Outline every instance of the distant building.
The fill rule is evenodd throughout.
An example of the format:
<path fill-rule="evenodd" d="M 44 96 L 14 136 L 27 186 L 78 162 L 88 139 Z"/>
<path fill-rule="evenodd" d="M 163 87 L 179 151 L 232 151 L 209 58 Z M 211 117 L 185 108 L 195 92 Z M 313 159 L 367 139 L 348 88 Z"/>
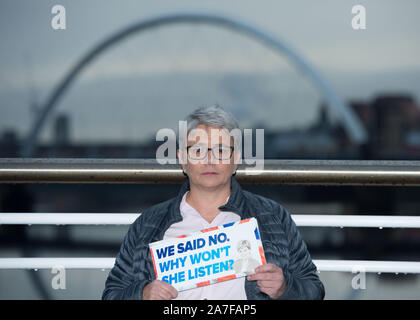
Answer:
<path fill-rule="evenodd" d="M 373 148 L 376 154 L 381 154 L 385 157 L 393 157 L 405 154 L 408 157 L 414 153 L 420 151 L 420 108 L 411 96 L 403 95 L 382 95 L 375 98 L 371 103 L 355 102 L 351 103 L 351 106 L 359 117 L 369 133 L 370 141 L 370 148 Z"/>
<path fill-rule="evenodd" d="M 0 137 L 0 157 L 6 158 L 9 157 L 15 157 L 19 156 L 19 153 L 20 143 L 18 135 L 16 131 L 12 129 L 5 129 L 7 130 L 3 131 Z"/>
<path fill-rule="evenodd" d="M 420 108 L 412 97 L 404 95 L 383 95 L 375 98 L 372 102 L 355 101 L 348 103 L 364 125 L 369 137 L 368 143 L 361 147 L 352 144 L 342 123 L 331 123 L 328 113 L 328 109 L 325 104 L 321 105 L 318 118 L 312 124 L 305 128 L 297 128 L 286 130 L 264 130 L 264 158 L 269 159 L 299 158 L 326 159 L 418 159 L 420 155 Z M 146 144 L 124 142 L 116 143 L 75 143 L 71 141 L 70 119 L 66 114 L 60 114 L 53 124 L 53 143 L 39 143 L 34 153 L 33 157 L 104 158 L 155 158 L 157 149 L 161 143 L 150 138 L 150 142 Z M 19 157 L 19 151 L 21 143 L 16 132 L 7 129 L 0 137 L 0 157 Z M 253 152 L 255 153 L 255 139 L 252 140 Z M 254 128 L 264 128 L 264 124 L 258 124 Z"/>
<path fill-rule="evenodd" d="M 55 120 L 53 128 L 53 140 L 55 145 L 58 146 L 68 145 L 70 142 L 70 122 L 69 117 L 65 114 L 59 114 Z"/>
<path fill-rule="evenodd" d="M 265 148 L 266 158 L 294 158 L 298 157 L 303 158 L 337 158 L 337 156 L 343 148 L 339 147 L 346 145 L 342 141 L 346 138 L 341 134 L 339 134 L 340 128 L 332 124 L 328 116 L 327 106 L 324 103 L 320 108 L 318 119 L 312 124 L 309 127 L 289 130 L 270 131 L 266 132 L 265 137 L 266 144 Z"/>

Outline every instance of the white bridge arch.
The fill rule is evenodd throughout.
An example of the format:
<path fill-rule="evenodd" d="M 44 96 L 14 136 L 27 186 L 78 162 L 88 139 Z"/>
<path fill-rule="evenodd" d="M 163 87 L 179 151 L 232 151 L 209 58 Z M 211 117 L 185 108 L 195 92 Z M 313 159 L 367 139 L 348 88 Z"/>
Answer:
<path fill-rule="evenodd" d="M 285 55 L 286 57 L 297 69 L 306 74 L 318 89 L 325 97 L 328 106 L 333 109 L 340 119 L 351 140 L 358 145 L 365 143 L 367 139 L 367 133 L 357 117 L 320 73 L 292 49 L 289 45 L 266 32 L 261 30 L 246 23 L 232 18 L 219 15 L 203 13 L 176 13 L 159 16 L 135 23 L 123 29 L 108 37 L 95 46 L 75 64 L 58 84 L 47 99 L 34 123 L 31 128 L 24 142 L 21 152 L 21 157 L 31 157 L 39 134 L 48 115 L 57 104 L 60 98 L 86 66 L 102 53 L 117 43 L 134 34 L 158 27 L 167 25 L 184 23 L 197 24 L 209 24 L 223 27 L 244 34 L 270 48 Z"/>

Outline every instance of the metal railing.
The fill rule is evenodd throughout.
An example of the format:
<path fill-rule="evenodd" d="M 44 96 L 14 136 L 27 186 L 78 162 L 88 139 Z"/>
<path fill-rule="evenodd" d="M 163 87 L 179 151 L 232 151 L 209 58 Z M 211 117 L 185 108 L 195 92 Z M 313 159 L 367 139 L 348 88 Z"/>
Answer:
<path fill-rule="evenodd" d="M 316 185 L 365 185 L 388 186 L 420 186 L 420 161 L 371 161 L 349 160 L 264 160 L 264 168 L 260 170 L 253 170 L 253 165 L 240 165 L 235 177 L 240 183 L 263 184 L 293 184 Z M 153 159 L 36 159 L 14 158 L 12 159 L 0 159 L 0 183 L 145 183 L 180 183 L 185 181 L 180 165 L 172 164 L 160 165 Z"/>
<path fill-rule="evenodd" d="M 0 159 L 0 183 L 179 183 L 186 180 L 179 165 L 160 165 L 154 160 L 55 159 Z M 248 175 L 246 169 L 253 166 L 240 165 L 235 178 L 241 183 L 267 183 L 290 184 L 329 185 L 407 186 L 420 186 L 420 161 L 362 161 L 318 160 L 265 160 L 264 169 L 255 174 Z M 317 215 L 292 215 L 293 220 L 300 226 L 395 228 L 420 228 L 420 217 L 405 216 Z M 27 213 L 0 213 L 0 224 L 50 224 L 55 225 L 78 224 L 91 224 L 95 225 L 110 224 L 131 224 L 139 214 Z M 353 272 L 354 270 L 381 273 L 420 273 L 420 262 L 402 261 L 327 260 L 317 260 L 313 260 L 319 271 Z M 92 268 L 107 269 L 113 266 L 115 258 L 0 258 L 0 269 L 28 269 L 51 268 L 58 265 L 67 268 Z"/>
<path fill-rule="evenodd" d="M 114 214 L 108 213 L 0 213 L 0 225 L 128 225 L 134 222 L 141 214 L 139 213 L 118 213 Z M 300 214 L 291 214 L 292 218 L 297 226 L 306 227 L 345 227 L 384 228 L 420 228 L 420 217 L 414 216 L 403 216 L 351 215 L 334 215 Z"/>

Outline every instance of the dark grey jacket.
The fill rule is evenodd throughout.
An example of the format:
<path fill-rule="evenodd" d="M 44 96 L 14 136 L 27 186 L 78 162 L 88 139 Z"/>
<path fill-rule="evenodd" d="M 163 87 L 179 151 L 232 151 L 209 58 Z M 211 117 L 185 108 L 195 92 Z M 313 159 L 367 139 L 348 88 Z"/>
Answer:
<path fill-rule="evenodd" d="M 227 203 L 218 209 L 222 211 L 231 211 L 240 215 L 242 219 L 253 217 L 257 219 L 267 263 L 272 263 L 282 268 L 286 281 L 287 289 L 280 299 L 324 299 L 324 287 L 318 276 L 314 265 L 298 230 L 290 215 L 279 203 L 259 195 L 243 190 L 238 182 L 232 176 L 231 181 L 231 194 Z M 152 242 L 162 240 L 165 232 L 173 223 L 181 221 L 180 205 L 183 195 L 190 187 L 188 179 L 182 186 L 177 196 L 171 199 L 153 206 L 144 211 L 130 227 L 124 239 L 114 265 L 106 281 L 102 299 L 141 299 L 144 286 L 155 279 L 154 270 L 148 245 Z M 259 291 L 256 281 L 245 280 L 245 290 L 248 299 L 270 299 L 269 296 Z"/>

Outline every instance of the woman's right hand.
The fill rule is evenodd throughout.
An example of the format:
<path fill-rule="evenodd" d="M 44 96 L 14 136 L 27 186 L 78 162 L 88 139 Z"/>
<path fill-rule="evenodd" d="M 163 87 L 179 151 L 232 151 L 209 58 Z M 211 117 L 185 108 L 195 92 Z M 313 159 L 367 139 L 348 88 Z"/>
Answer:
<path fill-rule="evenodd" d="M 171 285 L 166 282 L 159 280 L 153 280 L 153 281 L 145 286 L 143 290 L 143 300 L 168 300 L 176 298 L 178 295 L 178 291 Z"/>

